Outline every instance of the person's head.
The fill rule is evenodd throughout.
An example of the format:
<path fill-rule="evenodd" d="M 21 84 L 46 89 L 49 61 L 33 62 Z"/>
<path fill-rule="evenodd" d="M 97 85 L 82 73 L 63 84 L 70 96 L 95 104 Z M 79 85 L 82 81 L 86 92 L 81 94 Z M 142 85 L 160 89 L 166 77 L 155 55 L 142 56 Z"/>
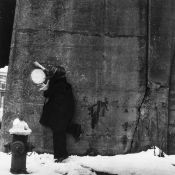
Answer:
<path fill-rule="evenodd" d="M 48 68 L 46 72 L 46 75 L 47 79 L 52 79 L 50 78 L 55 77 L 60 78 L 65 77 L 66 73 L 65 69 L 63 68 L 65 67 L 59 66 L 48 66 Z"/>

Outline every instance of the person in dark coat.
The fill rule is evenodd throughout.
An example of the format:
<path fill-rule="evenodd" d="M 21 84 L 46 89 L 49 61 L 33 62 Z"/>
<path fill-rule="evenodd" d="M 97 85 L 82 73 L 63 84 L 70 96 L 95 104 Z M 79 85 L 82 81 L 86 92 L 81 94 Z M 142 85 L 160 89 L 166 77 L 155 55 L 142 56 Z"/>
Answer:
<path fill-rule="evenodd" d="M 57 163 L 68 157 L 68 153 L 66 149 L 66 133 L 68 132 L 72 134 L 75 138 L 79 137 L 81 133 L 81 126 L 78 124 L 74 124 L 73 125 L 72 120 L 74 116 L 75 108 L 75 102 L 73 94 L 71 85 L 67 82 L 65 75 L 66 73 L 64 68 L 62 67 L 57 67 L 55 71 L 51 70 L 51 75 L 48 75 L 49 79 L 47 83 L 44 87 L 41 88 L 41 90 L 44 90 L 44 95 L 45 99 L 46 99 L 43 107 L 43 111 L 40 119 L 40 123 L 44 126 L 51 128 L 51 129 L 53 133 L 53 139 L 54 157 Z"/>

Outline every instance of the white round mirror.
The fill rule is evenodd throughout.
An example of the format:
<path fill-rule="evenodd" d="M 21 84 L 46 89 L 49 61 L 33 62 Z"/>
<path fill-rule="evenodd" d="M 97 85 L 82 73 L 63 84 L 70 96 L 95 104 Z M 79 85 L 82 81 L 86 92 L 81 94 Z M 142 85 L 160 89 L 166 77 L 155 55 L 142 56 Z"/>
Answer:
<path fill-rule="evenodd" d="M 41 69 L 34 69 L 31 73 L 31 79 L 35 84 L 39 84 L 44 83 L 45 79 L 46 81 L 46 76 L 43 70 Z"/>

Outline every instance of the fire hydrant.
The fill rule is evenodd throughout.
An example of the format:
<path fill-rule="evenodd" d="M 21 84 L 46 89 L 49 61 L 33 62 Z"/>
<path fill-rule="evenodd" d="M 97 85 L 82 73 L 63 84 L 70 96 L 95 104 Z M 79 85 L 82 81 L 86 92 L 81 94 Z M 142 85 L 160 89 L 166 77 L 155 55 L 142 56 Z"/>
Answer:
<path fill-rule="evenodd" d="M 12 142 L 8 144 L 10 149 L 12 153 L 11 164 L 10 172 L 14 174 L 28 174 L 27 170 L 26 169 L 26 160 L 27 152 L 31 152 L 34 147 L 32 144 L 27 142 L 28 138 L 28 135 L 30 135 L 32 131 L 31 130 L 28 126 L 26 122 L 17 118 L 13 122 L 13 126 L 9 131 L 12 136 L 13 134 L 13 137 Z"/>

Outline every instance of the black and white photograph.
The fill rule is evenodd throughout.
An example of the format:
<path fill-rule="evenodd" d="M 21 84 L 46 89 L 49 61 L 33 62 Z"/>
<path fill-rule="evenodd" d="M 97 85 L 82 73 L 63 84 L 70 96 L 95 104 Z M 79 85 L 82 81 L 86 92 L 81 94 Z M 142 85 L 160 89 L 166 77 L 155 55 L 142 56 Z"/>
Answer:
<path fill-rule="evenodd" d="M 175 0 L 0 0 L 0 175 L 26 174 L 37 175 L 175 175 Z"/>

